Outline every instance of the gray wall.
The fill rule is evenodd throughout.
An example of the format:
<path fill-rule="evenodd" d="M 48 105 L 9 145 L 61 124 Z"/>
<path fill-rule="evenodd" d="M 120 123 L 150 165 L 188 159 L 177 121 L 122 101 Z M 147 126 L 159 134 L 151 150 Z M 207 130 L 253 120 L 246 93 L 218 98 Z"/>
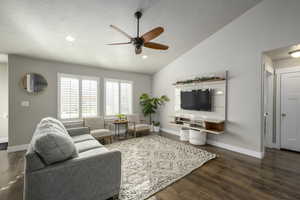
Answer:
<path fill-rule="evenodd" d="M 0 139 L 2 142 L 2 139 L 7 139 L 8 135 L 8 121 L 7 117 L 8 111 L 8 67 L 7 63 L 0 63 L 0 90 L 1 94 L 0 103 Z"/>
<path fill-rule="evenodd" d="M 100 114 L 103 115 L 104 106 L 103 97 L 104 85 L 103 78 L 113 78 L 133 81 L 133 112 L 140 112 L 140 108 L 138 98 L 143 93 L 151 93 L 151 76 L 135 73 L 121 72 L 92 67 L 50 61 L 35 59 L 14 55 L 9 55 L 8 59 L 9 61 L 9 99 L 10 97 L 9 106 L 9 146 L 28 144 L 30 141 L 35 127 L 41 118 L 48 116 L 57 117 L 57 73 L 65 73 L 92 76 L 98 76 L 100 79 Z M 22 76 L 28 72 L 33 72 L 41 74 L 48 80 L 48 87 L 42 94 L 36 95 L 29 95 L 19 87 L 19 82 Z M 20 103 L 25 100 L 30 102 L 30 107 L 21 107 Z"/>
<path fill-rule="evenodd" d="M 170 130 L 173 127 L 167 124 L 170 120 L 169 116 L 174 112 L 174 101 L 173 103 L 174 90 L 172 83 L 178 78 L 195 74 L 206 73 L 228 69 L 230 78 L 228 92 L 228 120 L 226 133 L 215 137 L 211 138 L 217 142 L 256 151 L 262 151 L 261 122 L 261 72 L 262 52 L 269 50 L 296 44 L 300 42 L 300 0 L 264 0 L 256 6 L 248 11 L 243 15 L 222 29 L 164 68 L 156 74 L 153 79 L 153 91 L 154 95 L 160 95 L 165 94 L 171 97 L 171 102 L 161 109 L 160 118 L 163 127 Z"/>

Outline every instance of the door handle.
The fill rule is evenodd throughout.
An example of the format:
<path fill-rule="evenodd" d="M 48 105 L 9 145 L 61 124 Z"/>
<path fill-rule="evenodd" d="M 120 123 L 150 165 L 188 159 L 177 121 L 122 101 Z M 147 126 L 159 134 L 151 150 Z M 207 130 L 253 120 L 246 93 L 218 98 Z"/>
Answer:
<path fill-rule="evenodd" d="M 286 117 L 286 113 L 282 113 L 281 115 L 282 117 Z"/>

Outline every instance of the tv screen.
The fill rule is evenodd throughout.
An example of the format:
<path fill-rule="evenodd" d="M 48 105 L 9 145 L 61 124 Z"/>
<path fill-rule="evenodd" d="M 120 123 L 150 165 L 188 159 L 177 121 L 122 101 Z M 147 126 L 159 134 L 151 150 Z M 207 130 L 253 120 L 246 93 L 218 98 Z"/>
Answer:
<path fill-rule="evenodd" d="M 181 91 L 181 108 L 187 110 L 193 110 L 206 111 L 210 111 L 212 110 L 211 106 L 212 102 L 212 90 L 208 89 L 204 89 L 206 90 L 201 90 L 185 91 Z"/>

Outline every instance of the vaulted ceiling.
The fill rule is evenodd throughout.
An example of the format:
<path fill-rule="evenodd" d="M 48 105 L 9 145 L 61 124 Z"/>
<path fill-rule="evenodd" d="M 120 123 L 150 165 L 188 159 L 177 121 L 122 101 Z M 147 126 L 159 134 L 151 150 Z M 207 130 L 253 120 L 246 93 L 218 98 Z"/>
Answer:
<path fill-rule="evenodd" d="M 152 74 L 159 70 L 186 52 L 261 1 L 259 0 L 90 0 L 86 1 L 82 0 L 11 0 L 0 0 L 0 53 L 9 53 L 60 61 L 96 66 L 111 69 Z M 124 42 L 128 39 L 110 28 L 110 24 L 116 25 L 131 35 L 136 35 L 136 20 L 132 14 L 139 9 L 143 10 L 143 16 L 141 20 L 141 33 L 146 32 L 155 27 L 160 26 L 165 27 L 165 32 L 153 41 L 170 45 L 169 51 L 158 51 L 144 48 L 142 55 L 135 55 L 133 46 L 129 45 L 121 46 L 107 46 L 106 44 L 112 42 Z M 71 43 L 64 40 L 68 34 L 76 38 L 75 42 Z M 147 55 L 148 59 L 141 59 L 143 55 Z"/>

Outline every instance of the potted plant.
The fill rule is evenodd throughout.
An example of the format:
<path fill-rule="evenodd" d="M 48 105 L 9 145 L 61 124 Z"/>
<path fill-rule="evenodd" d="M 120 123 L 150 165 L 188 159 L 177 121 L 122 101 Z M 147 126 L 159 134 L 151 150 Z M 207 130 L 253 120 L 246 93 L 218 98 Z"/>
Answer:
<path fill-rule="evenodd" d="M 122 114 L 117 114 L 116 116 L 118 117 L 120 121 L 125 119 L 126 117 L 126 115 Z"/>
<path fill-rule="evenodd" d="M 154 122 L 153 120 L 153 126 L 154 132 L 159 132 L 160 130 L 160 122 Z"/>
<path fill-rule="evenodd" d="M 145 117 L 149 116 L 149 121 L 151 125 L 152 119 L 152 115 L 155 114 L 159 106 L 163 105 L 164 104 L 169 101 L 169 99 L 168 97 L 164 95 L 160 97 L 152 97 L 145 93 L 140 96 L 140 104 L 142 107 L 142 111 Z"/>

